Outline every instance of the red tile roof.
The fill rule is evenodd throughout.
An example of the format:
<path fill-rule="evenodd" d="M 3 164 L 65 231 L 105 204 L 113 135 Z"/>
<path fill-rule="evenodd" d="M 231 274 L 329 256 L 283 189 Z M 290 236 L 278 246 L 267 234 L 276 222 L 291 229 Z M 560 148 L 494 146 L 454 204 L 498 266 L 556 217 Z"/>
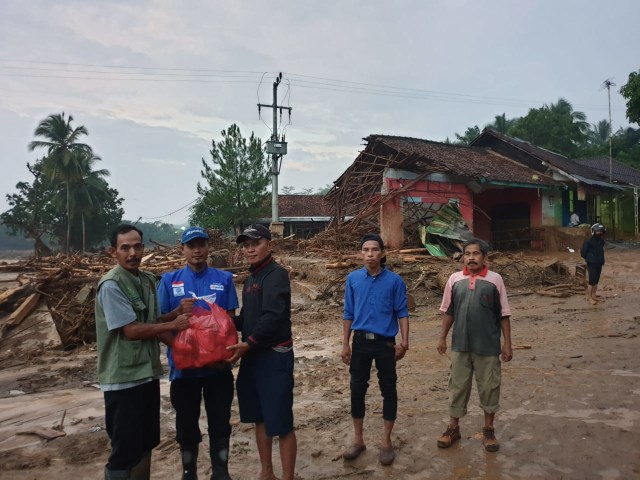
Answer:
<path fill-rule="evenodd" d="M 326 217 L 331 216 L 330 206 L 324 202 L 325 195 L 279 195 L 279 217 Z"/>
<path fill-rule="evenodd" d="M 366 151 L 375 151 L 376 147 L 372 143 L 380 143 L 396 152 L 404 154 L 402 160 L 397 164 L 390 162 L 389 167 L 411 170 L 422 170 L 433 169 L 440 172 L 450 173 L 479 181 L 502 182 L 523 184 L 558 185 L 552 178 L 496 153 L 485 147 L 469 147 L 442 143 L 407 137 L 402 137 L 383 135 L 371 135 L 365 139 L 369 142 Z"/>
<path fill-rule="evenodd" d="M 586 165 L 581 164 L 560 154 L 535 145 L 529 142 L 499 132 L 491 128 L 486 127 L 482 132 L 472 143 L 472 146 L 487 147 L 491 147 L 496 141 L 503 142 L 524 152 L 531 157 L 535 158 L 539 162 L 543 162 L 556 168 L 570 175 L 578 175 L 585 178 L 595 180 L 602 180 L 598 174 Z"/>
<path fill-rule="evenodd" d="M 611 175 L 614 182 L 631 184 L 636 186 L 640 185 L 640 171 L 613 159 L 611 159 Z M 600 176 L 608 181 L 609 177 L 609 156 L 596 156 L 594 157 L 576 159 L 576 161 L 587 166 L 598 173 Z"/>

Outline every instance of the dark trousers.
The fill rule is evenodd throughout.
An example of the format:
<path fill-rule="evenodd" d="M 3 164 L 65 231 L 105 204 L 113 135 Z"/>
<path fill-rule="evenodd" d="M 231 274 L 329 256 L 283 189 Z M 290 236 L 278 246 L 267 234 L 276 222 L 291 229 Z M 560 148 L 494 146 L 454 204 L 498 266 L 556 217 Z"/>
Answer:
<path fill-rule="evenodd" d="M 146 452 L 150 452 L 160 442 L 160 391 L 159 380 L 154 380 L 140 385 L 122 390 L 104 391 L 106 429 L 111 441 L 111 453 L 106 466 L 108 470 L 127 470 L 138 464 Z"/>
<path fill-rule="evenodd" d="M 588 284 L 592 286 L 597 285 L 599 282 L 603 266 L 603 264 L 595 263 L 587 263 L 588 277 Z"/>
<path fill-rule="evenodd" d="M 231 412 L 231 406 L 234 394 L 234 384 L 232 372 L 228 370 L 212 376 L 180 378 L 171 381 L 170 392 L 171 403 L 176 412 L 176 440 L 183 447 L 190 447 L 197 446 L 202 439 L 199 423 L 201 401 L 203 397 L 207 416 L 208 430 L 211 446 L 218 439 L 229 439 L 231 432 L 230 420 Z"/>
<path fill-rule="evenodd" d="M 377 371 L 378 382 L 383 399 L 383 420 L 395 421 L 397 414 L 397 380 L 395 354 L 395 348 L 393 343 L 379 339 L 367 339 L 354 337 L 352 345 L 352 355 L 349 369 L 351 376 L 351 414 L 353 418 L 365 418 L 365 398 L 369 383 L 372 364 L 374 360 Z"/>

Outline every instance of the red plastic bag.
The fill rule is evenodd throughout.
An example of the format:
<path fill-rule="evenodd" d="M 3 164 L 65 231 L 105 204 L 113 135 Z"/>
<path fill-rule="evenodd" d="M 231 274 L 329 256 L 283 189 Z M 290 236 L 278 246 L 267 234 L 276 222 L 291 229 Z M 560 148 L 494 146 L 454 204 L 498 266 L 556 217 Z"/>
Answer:
<path fill-rule="evenodd" d="M 225 348 L 238 343 L 238 335 L 233 322 L 228 315 L 226 311 L 216 304 L 207 302 L 211 310 L 198 307 L 194 307 L 190 321 L 190 327 L 177 333 L 171 346 L 175 367 L 181 370 L 192 368 L 198 368 L 228 359 L 234 354 Z"/>

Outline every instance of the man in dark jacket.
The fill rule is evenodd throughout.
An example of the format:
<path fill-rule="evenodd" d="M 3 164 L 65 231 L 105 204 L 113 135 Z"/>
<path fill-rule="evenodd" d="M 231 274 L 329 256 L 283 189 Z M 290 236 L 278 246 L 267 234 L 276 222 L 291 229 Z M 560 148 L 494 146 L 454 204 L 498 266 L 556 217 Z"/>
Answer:
<path fill-rule="evenodd" d="M 237 329 L 242 332 L 242 342 L 228 348 L 234 351 L 234 355 L 227 361 L 234 363 L 242 357 L 236 384 L 241 422 L 254 423 L 256 439 L 261 465 L 259 480 L 275 480 L 272 461 L 272 449 L 273 437 L 279 437 L 279 446 L 284 480 L 293 480 L 297 450 L 297 442 L 293 424 L 293 373 L 294 359 L 291 326 L 291 292 L 288 272 L 274 261 L 271 255 L 271 233 L 265 226 L 255 224 L 248 227 L 236 238 L 250 266 L 250 275 L 245 281 L 242 293 L 242 309 L 236 320 Z"/>
<path fill-rule="evenodd" d="M 605 262 L 604 249 L 605 242 L 603 236 L 606 231 L 604 225 L 597 223 L 591 227 L 592 235 L 590 238 L 585 240 L 581 249 L 580 253 L 587 263 L 588 276 L 587 297 L 588 302 L 593 305 L 597 304 L 603 297 L 597 297 L 596 294 L 602 269 Z"/>

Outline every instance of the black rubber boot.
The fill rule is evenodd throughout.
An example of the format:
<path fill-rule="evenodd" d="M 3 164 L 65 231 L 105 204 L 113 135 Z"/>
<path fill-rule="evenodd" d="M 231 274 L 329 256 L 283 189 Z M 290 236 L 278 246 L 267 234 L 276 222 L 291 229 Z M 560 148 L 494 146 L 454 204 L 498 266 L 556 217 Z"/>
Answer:
<path fill-rule="evenodd" d="M 105 467 L 104 472 L 104 480 L 129 480 L 130 476 L 130 470 L 110 470 Z"/>
<path fill-rule="evenodd" d="M 229 474 L 228 469 L 229 443 L 229 438 L 221 438 L 217 439 L 211 439 L 210 453 L 212 468 L 211 480 L 232 480 Z"/>
<path fill-rule="evenodd" d="M 140 462 L 131 469 L 129 479 L 132 480 L 150 480 L 151 456 L 151 451 L 147 451 L 144 455 Z"/>
<path fill-rule="evenodd" d="M 198 445 L 194 445 L 196 446 L 181 447 L 181 454 L 183 470 L 182 471 L 182 480 L 198 480 L 197 473 Z"/>

